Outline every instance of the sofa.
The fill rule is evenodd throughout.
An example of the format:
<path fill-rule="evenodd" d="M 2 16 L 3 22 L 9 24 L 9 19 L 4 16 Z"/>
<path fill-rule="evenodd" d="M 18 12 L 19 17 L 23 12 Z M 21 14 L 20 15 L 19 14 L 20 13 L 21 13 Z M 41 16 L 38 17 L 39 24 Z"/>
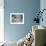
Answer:
<path fill-rule="evenodd" d="M 43 27 L 38 25 L 34 25 L 33 27 L 32 25 L 32 33 L 34 36 L 34 43 L 33 41 L 32 46 L 46 46 L 46 28 Z"/>

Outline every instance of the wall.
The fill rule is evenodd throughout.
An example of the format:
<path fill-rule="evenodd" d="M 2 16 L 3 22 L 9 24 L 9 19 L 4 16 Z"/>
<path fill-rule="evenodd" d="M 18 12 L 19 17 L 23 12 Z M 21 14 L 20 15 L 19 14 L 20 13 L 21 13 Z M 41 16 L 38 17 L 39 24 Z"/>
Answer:
<path fill-rule="evenodd" d="M 25 36 L 30 30 L 31 32 L 32 25 L 32 21 L 34 18 L 34 17 L 38 16 L 34 13 L 37 12 L 38 12 L 40 8 L 40 0 L 4 0 L 4 30 L 5 40 L 10 41 L 17 41 L 21 38 Z M 12 12 L 18 13 L 17 12 L 21 13 L 19 12 L 24 13 L 24 24 L 20 24 L 16 25 L 17 24 L 13 25 L 13 23 L 11 26 L 10 21 L 10 14 Z"/>
<path fill-rule="evenodd" d="M 40 7 L 41 11 L 44 9 L 46 9 L 46 0 L 40 0 Z M 45 21 L 46 17 L 46 11 L 44 11 L 42 17 L 43 17 L 43 21 L 44 22 L 40 21 L 40 25 L 45 26 L 46 28 L 46 19 Z"/>
<path fill-rule="evenodd" d="M 3 9 L 4 5 L 4 2 L 3 1 L 5 0 L 0 0 L 0 42 L 4 41 L 4 7 Z"/>

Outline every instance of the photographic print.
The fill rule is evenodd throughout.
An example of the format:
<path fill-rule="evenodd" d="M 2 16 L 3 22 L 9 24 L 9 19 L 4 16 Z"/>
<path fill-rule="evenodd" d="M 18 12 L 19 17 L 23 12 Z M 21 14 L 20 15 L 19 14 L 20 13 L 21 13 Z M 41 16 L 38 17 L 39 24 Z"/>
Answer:
<path fill-rule="evenodd" d="M 24 13 L 10 13 L 10 24 L 24 24 Z"/>

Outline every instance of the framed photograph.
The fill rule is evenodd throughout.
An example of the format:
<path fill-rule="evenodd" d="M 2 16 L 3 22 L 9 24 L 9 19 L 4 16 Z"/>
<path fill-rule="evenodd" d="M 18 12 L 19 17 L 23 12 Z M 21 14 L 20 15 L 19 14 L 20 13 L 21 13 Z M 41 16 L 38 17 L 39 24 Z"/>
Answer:
<path fill-rule="evenodd" d="M 10 13 L 10 24 L 24 24 L 24 13 Z"/>

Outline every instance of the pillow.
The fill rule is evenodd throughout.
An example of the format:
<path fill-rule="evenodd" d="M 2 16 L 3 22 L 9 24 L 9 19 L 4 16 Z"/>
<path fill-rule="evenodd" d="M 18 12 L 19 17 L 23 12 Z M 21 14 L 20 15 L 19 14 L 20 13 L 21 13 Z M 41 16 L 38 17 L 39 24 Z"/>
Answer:
<path fill-rule="evenodd" d="M 22 38 L 17 42 L 17 46 L 23 46 L 25 38 L 26 37 Z"/>

